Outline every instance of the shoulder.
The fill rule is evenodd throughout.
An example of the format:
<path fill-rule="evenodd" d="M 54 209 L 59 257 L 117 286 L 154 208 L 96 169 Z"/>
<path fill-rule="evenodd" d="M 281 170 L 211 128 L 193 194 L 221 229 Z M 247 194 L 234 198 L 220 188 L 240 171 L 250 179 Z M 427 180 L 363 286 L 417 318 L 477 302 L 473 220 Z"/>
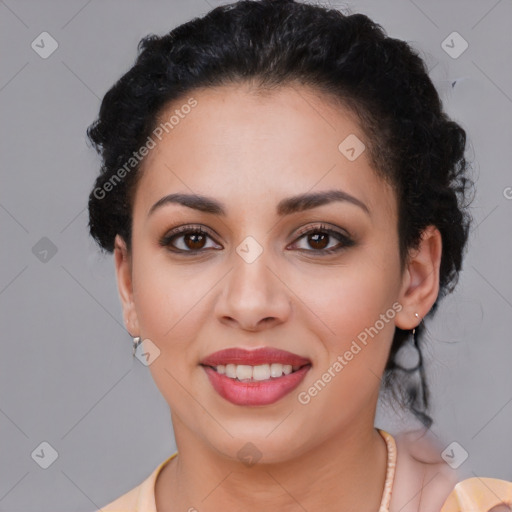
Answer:
<path fill-rule="evenodd" d="M 444 448 L 441 442 L 432 434 L 419 429 L 413 431 L 403 432 L 395 436 L 397 454 L 395 476 L 390 506 L 391 512 L 397 511 L 404 512 L 439 512 L 458 481 L 457 473 L 442 459 L 441 454 Z"/>
<path fill-rule="evenodd" d="M 141 484 L 132 489 L 128 492 L 105 506 L 101 507 L 101 512 L 137 512 L 138 510 L 137 506 L 140 493 Z"/>
<path fill-rule="evenodd" d="M 100 508 L 100 512 L 156 512 L 155 495 L 155 484 L 159 474 L 167 463 L 177 455 L 176 452 L 161 462 L 144 481 L 129 491 L 113 501 Z"/>
<path fill-rule="evenodd" d="M 490 478 L 477 477 L 459 481 L 457 472 L 448 465 L 440 455 L 446 447 L 433 435 L 422 430 L 403 432 L 395 437 L 397 452 L 397 462 L 390 511 L 413 512 L 512 512 L 512 482 Z M 504 505 L 506 508 L 492 508 Z"/>
<path fill-rule="evenodd" d="M 444 504 L 440 512 L 471 512 L 474 510 L 481 512 L 508 512 L 512 511 L 512 482 L 494 478 L 476 477 L 472 477 L 457 483 L 454 489 Z"/>

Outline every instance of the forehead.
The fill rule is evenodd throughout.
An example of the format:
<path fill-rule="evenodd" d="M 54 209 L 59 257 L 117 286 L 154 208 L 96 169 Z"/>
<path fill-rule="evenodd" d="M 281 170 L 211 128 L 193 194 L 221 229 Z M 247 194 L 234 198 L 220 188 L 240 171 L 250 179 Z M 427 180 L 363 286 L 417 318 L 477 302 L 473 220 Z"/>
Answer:
<path fill-rule="evenodd" d="M 195 90 L 168 105 L 161 112 L 152 136 L 156 144 L 142 164 L 142 175 L 136 194 L 136 203 L 142 203 L 146 213 L 156 200 L 167 193 L 174 192 L 193 193 L 216 197 L 224 203 L 255 201 L 266 204 L 274 197 L 276 204 L 282 197 L 318 190 L 340 188 L 362 200 L 372 209 L 379 206 L 391 214 L 395 213 L 394 194 L 373 170 L 365 150 L 354 160 L 347 158 L 345 142 L 365 144 L 366 136 L 353 113 L 310 88 L 294 85 L 263 91 L 244 83 Z"/>

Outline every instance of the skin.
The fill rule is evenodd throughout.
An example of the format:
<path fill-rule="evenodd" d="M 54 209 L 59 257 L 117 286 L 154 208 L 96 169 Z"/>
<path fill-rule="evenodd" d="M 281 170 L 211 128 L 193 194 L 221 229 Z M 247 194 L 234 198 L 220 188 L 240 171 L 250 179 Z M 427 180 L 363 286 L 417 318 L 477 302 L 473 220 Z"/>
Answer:
<path fill-rule="evenodd" d="M 402 273 L 399 266 L 397 205 L 394 190 L 374 173 L 366 151 L 350 162 L 337 147 L 351 133 L 364 142 L 366 136 L 353 115 L 304 86 L 285 86 L 263 95 L 246 83 L 193 91 L 197 105 L 146 157 L 134 198 L 132 248 L 130 253 L 120 235 L 116 237 L 114 258 L 125 323 L 129 333 L 151 340 L 161 353 L 148 368 L 170 407 L 179 455 L 163 468 L 156 482 L 156 503 L 158 512 L 238 510 L 325 511 L 344 510 L 377 511 L 382 495 L 386 469 L 387 446 L 374 427 L 378 393 L 395 326 L 412 330 L 427 313 L 438 295 L 442 245 L 440 232 L 431 225 Z M 309 358 L 313 364 L 300 387 L 274 404 L 259 407 L 239 406 L 227 402 L 214 391 L 199 361 L 213 352 L 230 347 L 256 348 L 272 346 Z M 377 320 L 397 302 L 403 307 L 308 405 L 298 403 L 297 393 L 308 389 L 347 350 L 358 334 Z M 398 478 L 411 478 L 400 494 L 393 495 L 392 506 L 407 511 L 420 502 L 413 495 L 420 490 L 429 471 L 439 472 L 440 466 L 405 460 L 417 442 L 400 438 Z M 280 218 L 276 213 L 277 202 L 292 195 L 340 188 L 366 204 L 370 213 L 349 202 L 334 202 Z M 320 222 L 349 235 L 356 243 L 331 255 L 321 256 L 322 247 L 297 232 L 302 227 L 318 228 Z M 170 193 L 201 194 L 225 203 L 226 217 L 169 203 L 148 215 L 151 206 Z M 187 224 L 200 225 L 211 233 L 200 245 L 178 234 L 174 247 L 203 253 L 178 255 L 157 242 L 173 228 Z M 247 236 L 253 236 L 264 252 L 249 264 L 235 250 Z M 247 468 L 236 455 L 247 442 L 253 443 L 263 455 L 257 464 Z M 452 486 L 443 475 L 443 485 L 429 494 L 445 495 Z M 189 98 L 167 107 L 161 118 L 166 119 Z M 328 248 L 344 245 L 334 236 L 329 237 Z"/>

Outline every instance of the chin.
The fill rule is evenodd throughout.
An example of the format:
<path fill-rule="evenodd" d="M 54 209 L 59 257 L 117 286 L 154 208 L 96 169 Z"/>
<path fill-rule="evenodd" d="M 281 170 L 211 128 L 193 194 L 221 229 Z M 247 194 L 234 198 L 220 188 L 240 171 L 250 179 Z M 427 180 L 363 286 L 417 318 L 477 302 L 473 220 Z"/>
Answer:
<path fill-rule="evenodd" d="M 249 429 L 252 433 L 248 434 L 248 429 L 234 429 L 229 431 L 234 437 L 225 436 L 221 439 L 208 437 L 207 441 L 213 450 L 223 457 L 231 461 L 240 462 L 249 468 L 255 464 L 278 464 L 288 462 L 306 452 L 306 447 L 303 443 L 305 437 L 301 436 L 301 445 L 296 444 L 293 437 L 285 430 L 280 435 L 275 432 L 269 435 L 272 430 L 265 427 L 259 431 L 253 426 Z"/>

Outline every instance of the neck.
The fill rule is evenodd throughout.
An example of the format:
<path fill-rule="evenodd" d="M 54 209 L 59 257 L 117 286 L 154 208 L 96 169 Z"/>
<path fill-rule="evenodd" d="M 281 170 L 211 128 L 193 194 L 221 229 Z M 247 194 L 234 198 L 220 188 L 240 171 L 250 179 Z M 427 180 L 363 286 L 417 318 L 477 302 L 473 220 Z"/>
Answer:
<path fill-rule="evenodd" d="M 298 456 L 281 463 L 247 465 L 221 456 L 197 440 L 195 436 L 184 428 L 177 418 L 173 418 L 177 444 L 179 453 L 160 473 L 155 488 L 157 512 L 174 512 L 180 510 L 207 512 L 241 510 L 260 512 L 278 509 L 282 512 L 302 510 L 332 512 L 342 510 L 377 512 L 381 501 L 386 474 L 387 450 L 385 441 L 373 426 L 373 422 L 365 428 L 361 424 L 342 432 L 330 439 L 316 444 Z"/>

